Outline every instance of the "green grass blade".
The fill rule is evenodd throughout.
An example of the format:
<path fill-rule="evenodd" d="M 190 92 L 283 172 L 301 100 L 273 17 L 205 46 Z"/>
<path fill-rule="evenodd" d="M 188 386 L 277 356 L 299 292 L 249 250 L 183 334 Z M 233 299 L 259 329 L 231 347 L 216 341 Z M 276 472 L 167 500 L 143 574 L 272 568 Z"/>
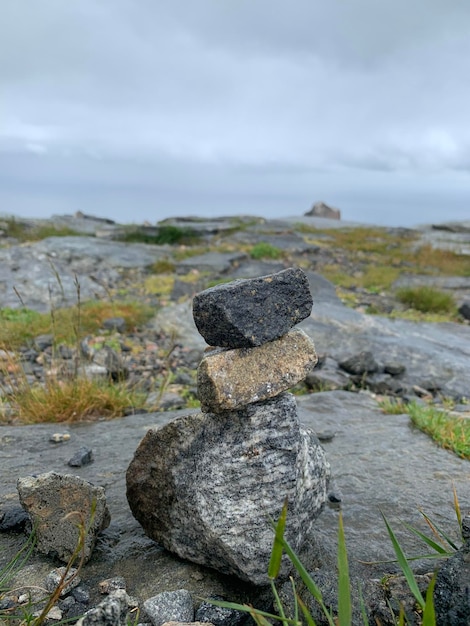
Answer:
<path fill-rule="evenodd" d="M 363 597 L 361 585 L 359 583 L 358 590 L 359 601 L 361 614 L 364 626 L 369 626 L 369 624 L 366 607 L 364 597 Z"/>
<path fill-rule="evenodd" d="M 273 595 L 275 599 L 276 604 L 279 615 L 284 622 L 286 618 L 283 606 L 273 580 L 271 580 L 271 586 Z"/>
<path fill-rule="evenodd" d="M 437 576 L 435 572 L 426 592 L 426 599 L 425 606 L 423 611 L 422 626 L 436 626 L 436 620 L 434 604 L 433 598 L 434 590 L 435 585 Z"/>
<path fill-rule="evenodd" d="M 283 551 L 282 541 L 284 534 L 286 522 L 288 503 L 287 498 L 286 498 L 283 505 L 280 516 L 275 528 L 275 534 L 268 570 L 268 576 L 270 579 L 274 579 L 278 577 L 281 566 Z"/>
<path fill-rule="evenodd" d="M 297 597 L 297 602 L 301 609 L 306 622 L 307 626 L 316 626 L 316 622 L 314 620 L 310 612 L 305 604 L 298 595 Z"/>
<path fill-rule="evenodd" d="M 406 522 L 402 522 L 411 532 L 423 540 L 428 546 L 434 550 L 440 555 L 447 556 L 451 554 L 441 545 L 432 540 L 432 539 L 423 533 Z"/>
<path fill-rule="evenodd" d="M 381 513 L 383 518 L 399 564 L 402 571 L 405 577 L 410 590 L 421 607 L 424 608 L 425 602 L 423 597 L 420 591 L 413 573 L 409 565 L 406 557 L 397 539 L 384 514 Z"/>
<path fill-rule="evenodd" d="M 338 551 L 337 560 L 339 576 L 338 577 L 338 612 L 339 626 L 351 626 L 352 615 L 349 570 L 342 514 L 340 512 L 339 519 L 338 542 Z"/>
<path fill-rule="evenodd" d="M 299 608 L 298 601 L 298 596 L 294 579 L 291 576 L 290 579 L 292 586 L 294 605 L 294 619 L 295 621 L 299 621 L 299 615 L 298 606 Z"/>

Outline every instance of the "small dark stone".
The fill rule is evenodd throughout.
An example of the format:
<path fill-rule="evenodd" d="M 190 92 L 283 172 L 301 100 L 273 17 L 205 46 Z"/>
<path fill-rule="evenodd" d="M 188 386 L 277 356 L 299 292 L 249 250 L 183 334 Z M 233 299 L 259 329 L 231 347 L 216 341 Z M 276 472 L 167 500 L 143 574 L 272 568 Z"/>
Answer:
<path fill-rule="evenodd" d="M 200 333 L 209 345 L 233 348 L 243 348 L 259 346 L 284 335 L 294 326 L 310 315 L 313 302 L 306 274 L 299 268 L 290 268 L 280 272 L 259 278 L 238 280 L 210 288 L 196 295 L 193 301 L 193 314 L 195 323 Z"/>
<path fill-rule="evenodd" d="M 315 432 L 315 434 L 320 442 L 327 442 L 332 441 L 336 434 L 335 431 L 328 430 L 324 430 L 326 431 Z"/>
<path fill-rule="evenodd" d="M 341 503 L 342 501 L 342 494 L 339 492 L 329 492 L 328 494 L 328 498 L 329 502 L 334 504 Z"/>
<path fill-rule="evenodd" d="M 80 603 L 84 605 L 88 604 L 90 599 L 90 594 L 87 588 L 82 585 L 80 585 L 71 590 L 70 594 L 74 599 L 78 603 Z"/>
<path fill-rule="evenodd" d="M 85 614 L 88 610 L 87 605 L 79 602 L 76 602 L 65 611 L 65 615 L 67 619 L 79 618 Z"/>
<path fill-rule="evenodd" d="M 379 366 L 370 351 L 363 351 L 339 362 L 340 367 L 347 372 L 354 375 L 360 375 L 374 373 L 379 370 Z"/>
<path fill-rule="evenodd" d="M 126 329 L 126 322 L 124 318 L 120 317 L 114 317 L 112 318 L 108 318 L 103 321 L 103 328 L 107 330 L 116 331 L 122 334 Z"/>
<path fill-rule="evenodd" d="M 470 320 L 470 301 L 466 301 L 459 307 L 458 311 L 465 319 Z"/>
<path fill-rule="evenodd" d="M 59 608 L 64 612 L 68 612 L 75 604 L 76 602 L 74 598 L 70 595 L 66 597 L 58 603 Z"/>
<path fill-rule="evenodd" d="M 16 603 L 12 598 L 6 597 L 0 599 L 0 611 L 2 611 L 14 608 L 16 605 Z"/>
<path fill-rule="evenodd" d="M 93 453 L 91 449 L 83 445 L 73 456 L 68 462 L 68 465 L 72 467 L 81 467 L 90 464 L 93 460 Z"/>
<path fill-rule="evenodd" d="M 21 351 L 21 359 L 22 361 L 26 361 L 33 362 L 34 363 L 39 355 L 38 351 L 31 348 L 29 348 Z"/>
<path fill-rule="evenodd" d="M 23 532 L 25 528 L 29 523 L 30 519 L 28 514 L 20 505 L 14 506 L 4 510 L 0 514 L 0 532 Z"/>
<path fill-rule="evenodd" d="M 216 606 L 210 602 L 211 598 L 207 601 L 203 601 L 196 612 L 195 621 L 204 622 L 209 622 L 216 626 L 240 626 L 246 622 L 249 618 L 247 614 L 241 611 L 234 609 Z M 224 598 L 217 596 L 213 596 L 213 600 L 224 600 Z"/>
<path fill-rule="evenodd" d="M 318 370 L 316 369 L 308 373 L 305 379 L 305 383 L 309 389 L 316 391 L 331 391 L 341 389 L 347 389 L 351 383 L 349 376 L 340 370 L 325 367 Z"/>
<path fill-rule="evenodd" d="M 402 364 L 398 362 L 392 361 L 394 362 L 389 362 L 385 363 L 383 368 L 385 373 L 389 374 L 393 376 L 398 376 L 402 374 L 406 371 L 406 367 Z"/>
<path fill-rule="evenodd" d="M 58 351 L 60 358 L 68 360 L 73 358 L 73 350 L 68 346 L 64 344 L 60 344 L 58 348 Z"/>
<path fill-rule="evenodd" d="M 399 394 L 404 390 L 402 383 L 394 377 L 388 374 L 373 374 L 372 376 L 368 376 L 365 381 L 367 388 L 376 393 L 388 395 Z"/>

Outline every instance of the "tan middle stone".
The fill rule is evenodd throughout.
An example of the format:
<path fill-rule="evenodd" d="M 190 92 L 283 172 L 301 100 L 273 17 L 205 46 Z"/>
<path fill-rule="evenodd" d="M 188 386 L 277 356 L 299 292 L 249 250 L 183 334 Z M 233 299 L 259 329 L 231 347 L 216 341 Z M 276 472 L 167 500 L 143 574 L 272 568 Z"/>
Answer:
<path fill-rule="evenodd" d="M 303 380 L 318 361 L 312 340 L 301 329 L 293 329 L 282 337 L 257 347 L 227 350 L 215 349 L 204 356 L 198 368 L 197 378 L 199 399 L 203 411 L 216 413 L 240 408 L 248 404 L 268 399 L 280 394 Z"/>

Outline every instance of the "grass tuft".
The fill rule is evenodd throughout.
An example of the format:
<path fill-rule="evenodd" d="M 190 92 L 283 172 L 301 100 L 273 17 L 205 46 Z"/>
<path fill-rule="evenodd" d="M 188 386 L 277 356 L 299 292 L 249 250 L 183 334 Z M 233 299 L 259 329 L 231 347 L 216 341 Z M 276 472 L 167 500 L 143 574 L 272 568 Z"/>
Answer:
<path fill-rule="evenodd" d="M 250 255 L 253 259 L 257 260 L 264 259 L 280 259 L 284 255 L 283 251 L 279 248 L 269 243 L 265 242 L 261 242 L 251 247 Z"/>
<path fill-rule="evenodd" d="M 412 422 L 417 428 L 430 435 L 433 440 L 441 447 L 451 450 L 461 458 L 470 459 L 470 420 L 461 417 L 453 416 L 442 410 L 429 406 L 422 406 L 415 403 L 411 403 L 407 405 L 407 412 L 410 416 Z"/>
<path fill-rule="evenodd" d="M 396 296 L 399 301 L 411 308 L 424 313 L 455 313 L 456 309 L 456 305 L 452 295 L 428 286 L 419 286 L 417 287 L 407 287 L 401 288 L 396 291 Z"/>
<path fill-rule="evenodd" d="M 109 419 L 124 415 L 129 408 L 143 408 L 145 401 L 145 394 L 128 390 L 123 383 L 114 383 L 108 380 L 88 379 L 82 375 L 72 380 L 61 381 L 54 378 L 48 379 L 44 385 L 37 385 L 21 384 L 8 398 L 9 405 L 20 422 L 27 424 L 52 422 L 56 423 L 65 422 L 73 422 L 103 418 Z"/>
<path fill-rule="evenodd" d="M 180 227 L 172 225 L 164 225 L 158 227 L 155 234 L 146 233 L 138 230 L 130 230 L 121 236 L 119 240 L 131 243 L 142 243 L 158 245 L 173 245 L 180 244 L 191 245 L 197 242 L 200 238 L 200 234 L 196 231 L 188 227 Z"/>

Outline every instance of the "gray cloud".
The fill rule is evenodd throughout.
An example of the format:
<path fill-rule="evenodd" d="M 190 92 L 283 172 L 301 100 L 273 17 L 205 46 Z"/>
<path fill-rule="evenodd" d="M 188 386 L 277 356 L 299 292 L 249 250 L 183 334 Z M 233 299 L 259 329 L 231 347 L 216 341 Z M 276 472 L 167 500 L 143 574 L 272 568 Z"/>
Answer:
<path fill-rule="evenodd" d="M 193 2 L 153 0 L 3 0 L 0 27 L 0 149 L 3 165 L 0 187 L 12 202 L 14 182 L 29 190 L 32 208 L 39 186 L 58 189 L 57 198 L 67 198 L 67 189 L 125 189 L 131 199 L 133 189 L 151 189 L 153 195 L 185 204 L 191 189 L 196 207 L 224 205 L 222 180 L 231 197 L 252 197 L 259 206 L 270 206 L 272 190 L 287 201 L 300 203 L 315 193 L 313 180 L 333 198 L 338 185 L 351 196 L 362 193 L 355 181 L 361 181 L 364 199 L 376 183 L 411 193 L 405 178 L 414 176 L 418 190 L 429 176 L 447 177 L 449 191 L 469 171 L 470 135 L 468 116 L 470 101 L 470 4 L 453 0 L 419 0 L 384 3 L 373 0 L 295 0 L 291 2 L 198 0 Z M 226 207 L 237 204 L 226 198 Z"/>

